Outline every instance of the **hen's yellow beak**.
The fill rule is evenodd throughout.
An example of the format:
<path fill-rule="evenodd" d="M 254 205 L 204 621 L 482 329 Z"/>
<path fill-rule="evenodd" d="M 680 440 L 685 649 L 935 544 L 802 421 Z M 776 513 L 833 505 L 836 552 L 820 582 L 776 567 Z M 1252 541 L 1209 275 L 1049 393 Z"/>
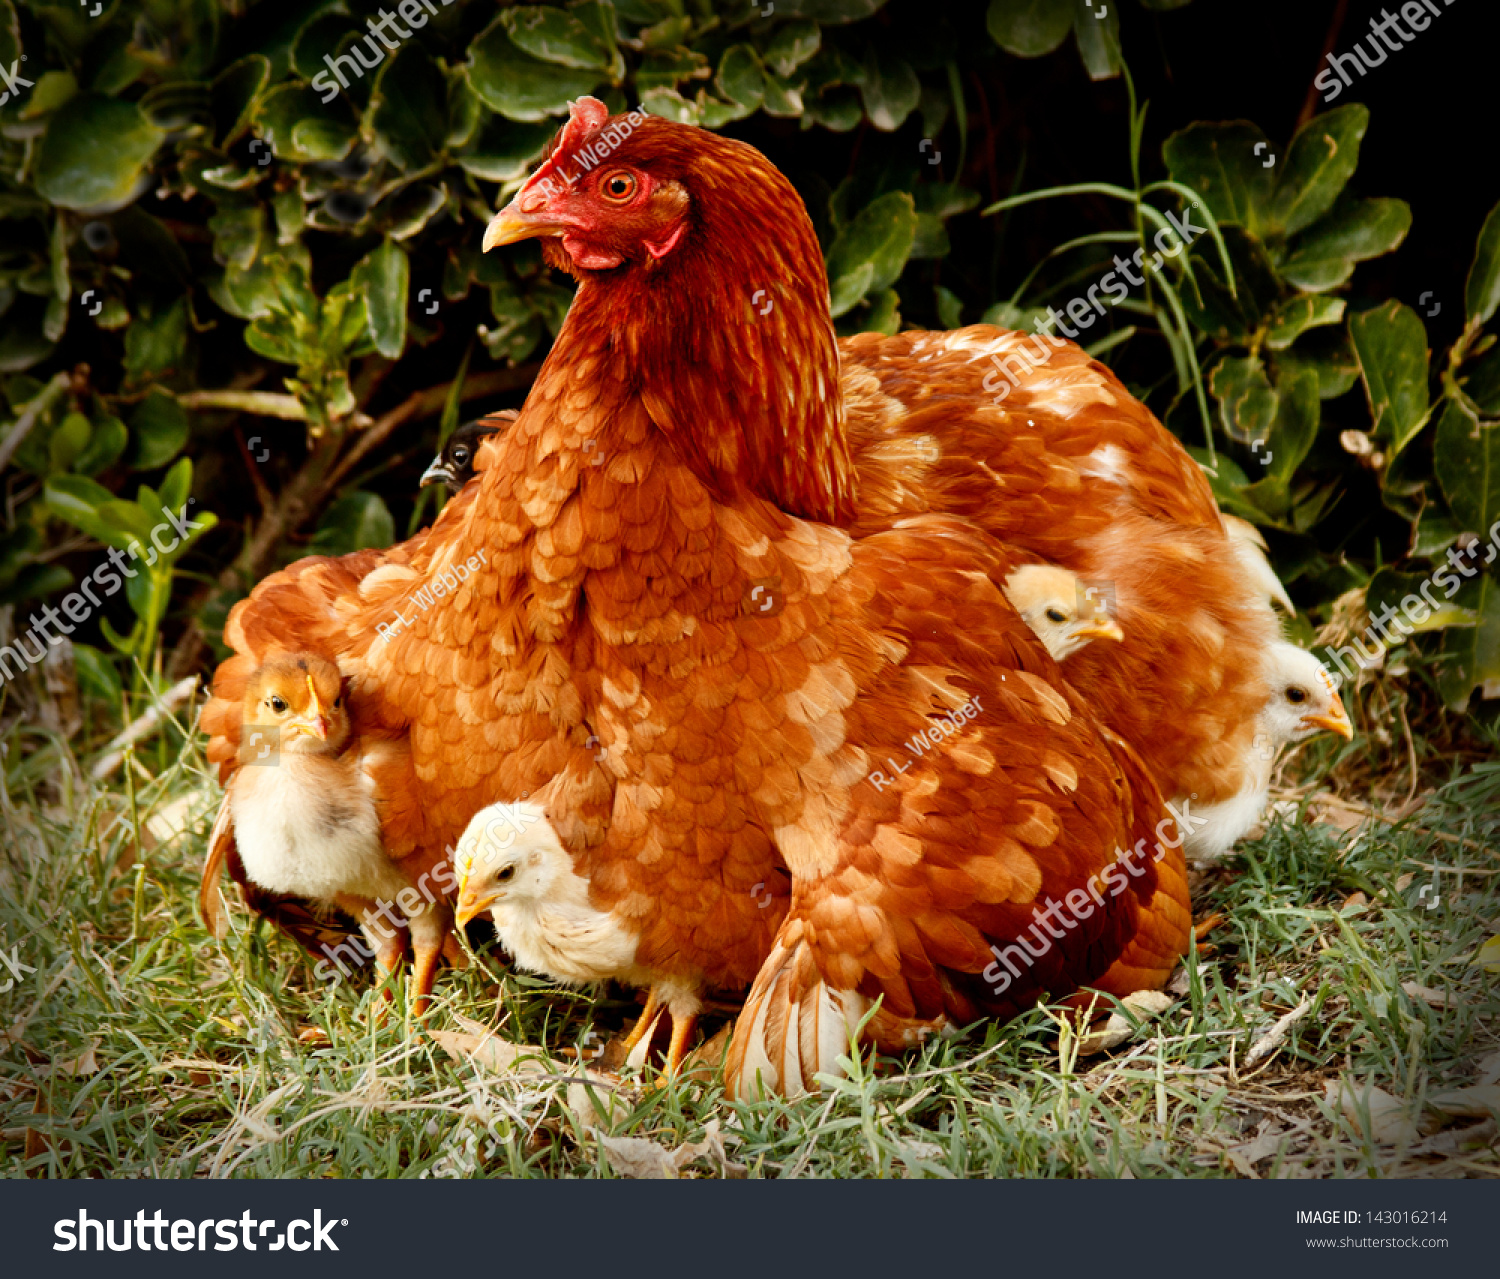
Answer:
<path fill-rule="evenodd" d="M 536 237 L 560 234 L 565 228 L 538 215 L 542 208 L 531 214 L 523 212 L 519 206 L 523 197 L 528 195 L 524 189 L 520 194 L 494 216 L 486 228 L 482 242 L 482 251 Z M 536 202 L 534 193 L 529 199 Z"/>
<path fill-rule="evenodd" d="M 1119 642 L 1124 638 L 1122 628 L 1111 618 L 1106 617 L 1101 619 L 1087 622 L 1079 626 L 1074 633 L 1075 637 L 1081 639 L 1106 639 Z"/>

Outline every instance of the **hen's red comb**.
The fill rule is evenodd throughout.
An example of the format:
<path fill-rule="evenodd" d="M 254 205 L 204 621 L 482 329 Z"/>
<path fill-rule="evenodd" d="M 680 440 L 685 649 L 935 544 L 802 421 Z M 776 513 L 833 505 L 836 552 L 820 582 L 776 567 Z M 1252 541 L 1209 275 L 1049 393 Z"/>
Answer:
<path fill-rule="evenodd" d="M 527 187 L 549 180 L 562 159 L 580 146 L 587 134 L 600 127 L 609 119 L 609 112 L 604 103 L 592 97 L 585 96 L 570 102 L 570 114 L 554 147 L 546 160 L 526 183 Z"/>

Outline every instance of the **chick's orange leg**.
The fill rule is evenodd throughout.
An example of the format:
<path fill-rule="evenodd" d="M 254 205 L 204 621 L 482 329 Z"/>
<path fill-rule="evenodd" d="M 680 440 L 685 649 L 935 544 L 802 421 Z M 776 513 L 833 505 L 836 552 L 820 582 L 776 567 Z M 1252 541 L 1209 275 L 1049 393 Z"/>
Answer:
<path fill-rule="evenodd" d="M 414 1016 L 421 1017 L 427 1010 L 439 963 L 443 957 L 445 946 L 452 929 L 452 913 L 446 905 L 434 905 L 410 919 L 413 949 L 412 1010 Z"/>
<path fill-rule="evenodd" d="M 697 1013 L 691 1013 L 682 1015 L 672 1015 L 672 1031 L 664 1069 L 667 1076 L 676 1076 L 687 1053 L 687 1042 L 697 1024 Z"/>
<path fill-rule="evenodd" d="M 654 1024 L 661 997 L 659 990 L 653 986 L 648 992 L 647 1002 L 642 1013 L 624 1042 L 624 1050 L 627 1055 L 634 1050 L 643 1037 Z"/>

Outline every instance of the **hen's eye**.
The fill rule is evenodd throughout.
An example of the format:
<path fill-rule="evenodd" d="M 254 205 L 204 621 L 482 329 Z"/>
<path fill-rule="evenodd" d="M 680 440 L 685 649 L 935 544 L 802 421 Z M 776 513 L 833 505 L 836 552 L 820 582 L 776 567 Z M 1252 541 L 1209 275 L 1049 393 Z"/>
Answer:
<path fill-rule="evenodd" d="M 604 179 L 602 186 L 603 191 L 606 197 L 612 200 L 622 202 L 628 200 L 635 194 L 637 187 L 636 178 L 627 172 L 620 171 L 612 174 Z"/>
<path fill-rule="evenodd" d="M 1051 621 L 1055 623 L 1061 623 L 1067 620 L 1065 613 L 1058 609 L 1054 608 L 1050 608 L 1046 610 L 1046 617 Z"/>
<path fill-rule="evenodd" d="M 461 446 L 454 450 L 454 460 L 459 466 L 467 465 L 469 458 L 468 448 Z"/>
<path fill-rule="evenodd" d="M 514 866 L 506 866 L 499 871 L 496 879 L 500 882 L 504 882 L 513 878 L 515 869 Z"/>
<path fill-rule="evenodd" d="M 339 709 L 342 704 L 342 696 L 340 696 L 335 698 L 332 705 L 334 709 Z"/>
<path fill-rule="evenodd" d="M 1286 688 L 1285 694 L 1287 699 L 1293 703 L 1300 703 L 1306 700 L 1307 696 L 1306 691 L 1301 688 L 1294 686 Z"/>
<path fill-rule="evenodd" d="M 273 695 L 267 699 L 267 703 L 273 711 L 279 714 L 283 712 L 287 709 L 287 703 L 279 696 Z"/>

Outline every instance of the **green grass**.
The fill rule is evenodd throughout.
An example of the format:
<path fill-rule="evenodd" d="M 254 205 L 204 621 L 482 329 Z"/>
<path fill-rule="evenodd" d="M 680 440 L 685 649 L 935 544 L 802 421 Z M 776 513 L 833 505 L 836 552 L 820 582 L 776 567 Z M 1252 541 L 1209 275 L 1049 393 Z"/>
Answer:
<path fill-rule="evenodd" d="M 235 932 L 221 944 L 205 934 L 194 908 L 205 833 L 219 794 L 180 722 L 128 766 L 129 785 L 94 786 L 60 739 L 11 725 L 6 758 L 5 853 L 0 869 L 0 946 L 34 969 L 0 997 L 0 1158 L 5 1176 L 616 1176 L 601 1134 L 649 1138 L 667 1148 L 700 1140 L 714 1120 L 748 1176 L 1236 1176 L 1495 1176 L 1500 1170 L 1493 1119 L 1459 1119 L 1438 1131 L 1426 1097 L 1479 1081 L 1480 1061 L 1500 1062 L 1500 979 L 1470 961 L 1499 924 L 1500 764 L 1461 765 L 1406 822 L 1356 835 L 1300 817 L 1280 821 L 1196 883 L 1195 911 L 1226 916 L 1209 937 L 1214 953 L 1190 960 L 1177 1003 L 1112 1052 L 1079 1058 L 1057 1015 L 1041 1009 L 1005 1026 L 983 1025 L 900 1059 L 866 1057 L 818 1097 L 730 1104 L 716 1078 L 669 1084 L 627 1072 L 609 1079 L 607 1123 L 581 1099 L 568 1049 L 616 1036 L 636 1012 L 629 991 L 565 992 L 507 973 L 491 952 L 476 969 L 441 977 L 432 1028 L 458 1030 L 460 1015 L 497 1027 L 500 1038 L 540 1048 L 553 1064 L 501 1074 L 455 1059 L 396 1012 L 373 1027 L 368 976 L 329 989 L 291 942 L 238 912 Z M 1329 1080 L 1369 1080 L 1426 1117 L 1422 1136 L 1389 1145 L 1324 1099 Z M 1309 996 L 1315 1002 L 1276 1053 L 1247 1072 L 1238 1065 L 1271 1024 Z M 1435 864 L 1470 868 L 1461 888 L 1445 873 L 1436 910 L 1419 895 Z M 147 823 L 174 805 L 190 817 L 183 833 L 153 843 Z M 1402 992 L 1403 982 L 1445 993 L 1443 1007 Z M 683 1175 L 723 1175 L 708 1155 L 687 1165 Z M 327 1042 L 299 1042 L 313 1027 Z"/>

